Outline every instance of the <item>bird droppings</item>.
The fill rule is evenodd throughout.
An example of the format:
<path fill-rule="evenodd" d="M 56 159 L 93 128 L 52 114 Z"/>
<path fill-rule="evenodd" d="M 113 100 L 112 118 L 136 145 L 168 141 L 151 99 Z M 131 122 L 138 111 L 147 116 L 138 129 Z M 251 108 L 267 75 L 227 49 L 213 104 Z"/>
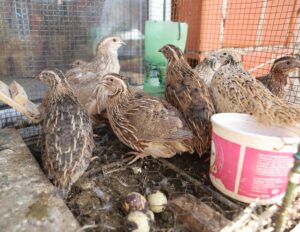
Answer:
<path fill-rule="evenodd" d="M 93 157 L 99 157 L 91 162 L 89 167 L 82 177 L 73 185 L 66 200 L 67 205 L 79 223 L 82 228 L 89 228 L 84 231 L 92 232 L 105 231 L 124 231 L 124 225 L 127 214 L 122 209 L 122 203 L 127 194 L 131 192 L 137 192 L 145 196 L 156 190 L 158 190 L 166 194 L 168 201 L 185 196 L 188 194 L 193 195 L 198 200 L 196 206 L 200 204 L 214 212 L 226 221 L 232 220 L 244 209 L 246 205 L 225 197 L 216 190 L 211 184 L 208 176 L 209 166 L 209 155 L 205 155 L 201 158 L 196 155 L 178 155 L 170 159 L 162 159 L 146 158 L 139 160 L 130 166 L 125 163 L 132 158 L 126 155 L 130 150 L 118 140 L 108 125 L 94 130 L 94 134 L 95 148 L 93 153 Z M 151 225 L 151 231 L 171 231 L 186 232 L 190 231 L 182 221 L 186 219 L 183 217 L 177 220 L 181 212 L 179 208 L 174 209 L 168 204 L 162 213 L 155 214 L 155 220 Z M 38 156 L 40 155 L 39 150 L 36 146 L 30 146 L 30 149 Z M 294 223 L 290 223 L 290 228 L 293 228 L 299 217 L 294 216 Z M 142 171 L 137 173 L 133 171 L 133 167 L 137 168 Z M 188 216 L 186 220 L 195 220 Z M 198 180 L 199 185 L 191 180 Z M 299 216 L 300 211 L 299 206 L 297 210 Z M 207 221 L 199 219 L 200 223 Z M 185 178 L 182 173 L 186 174 Z"/>
<path fill-rule="evenodd" d="M 44 193 L 42 193 L 39 197 L 39 199 L 34 203 L 28 207 L 29 209 L 29 210 L 26 215 L 27 217 L 32 218 L 39 220 L 41 220 L 45 219 L 48 215 L 48 205 L 49 195 Z"/>
<path fill-rule="evenodd" d="M 85 173 L 72 187 L 66 200 L 66 203 L 81 226 L 90 225 L 96 225 L 88 230 L 92 232 L 101 231 L 124 231 L 124 225 L 127 214 L 122 209 L 122 203 L 127 194 L 133 192 L 137 192 L 145 196 L 156 190 L 159 190 L 165 193 L 169 200 L 181 193 L 189 193 L 196 196 L 216 210 L 231 219 L 242 209 L 234 210 L 221 203 L 217 203 L 210 194 L 205 193 L 195 185 L 179 175 L 176 171 L 164 166 L 159 159 L 147 158 L 139 160 L 132 165 L 127 165 L 126 161 L 132 158 L 125 155 L 130 150 L 117 139 L 110 128 L 107 126 L 95 130 L 95 148 L 92 156 L 99 158 L 93 160 Z M 198 155 L 191 155 L 183 154 L 167 160 L 173 163 L 198 179 L 209 185 L 208 175 L 206 175 L 209 165 L 209 160 L 206 158 L 199 159 Z M 175 220 L 177 214 L 169 208 L 167 206 L 165 211 L 155 215 L 155 222 L 151 224 L 152 229 L 157 231 L 166 230 L 174 228 L 177 231 L 189 231 Z M 38 151 L 36 147 L 31 146 L 32 151 L 38 155 Z M 140 170 L 137 172 L 133 172 L 133 168 Z M 189 163 L 193 165 L 186 165 Z"/>

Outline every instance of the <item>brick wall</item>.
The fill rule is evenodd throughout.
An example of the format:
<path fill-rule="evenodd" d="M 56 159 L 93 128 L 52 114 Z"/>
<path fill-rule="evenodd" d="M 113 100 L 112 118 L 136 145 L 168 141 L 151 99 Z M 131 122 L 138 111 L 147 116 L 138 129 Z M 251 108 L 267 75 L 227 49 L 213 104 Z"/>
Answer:
<path fill-rule="evenodd" d="M 186 48 L 187 58 L 200 59 L 204 56 L 205 52 L 222 48 L 239 48 L 243 53 L 243 58 L 244 66 L 256 76 L 262 75 L 268 72 L 270 64 L 275 59 L 283 55 L 299 53 L 300 37 L 299 28 L 300 0 L 172 0 L 172 20 L 187 22 L 189 26 L 188 37 Z"/>

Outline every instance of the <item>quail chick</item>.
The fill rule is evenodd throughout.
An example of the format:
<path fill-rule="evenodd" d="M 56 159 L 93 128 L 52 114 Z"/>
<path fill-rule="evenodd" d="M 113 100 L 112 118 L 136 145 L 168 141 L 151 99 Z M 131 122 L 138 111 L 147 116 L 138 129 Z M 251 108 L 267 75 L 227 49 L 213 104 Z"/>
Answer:
<path fill-rule="evenodd" d="M 77 181 L 79 177 L 83 174 L 89 165 L 93 149 L 93 134 L 90 120 L 86 111 L 81 106 L 73 93 L 62 72 L 58 70 L 45 70 L 40 73 L 38 77 L 48 85 L 48 91 L 44 98 L 41 106 L 43 118 L 42 128 L 43 142 L 43 151 L 42 160 L 43 166 L 48 175 L 53 181 L 54 185 L 56 186 L 66 195 L 73 183 Z"/>
<path fill-rule="evenodd" d="M 190 140 L 193 136 L 190 130 L 186 127 L 185 123 L 180 114 L 176 109 L 165 101 L 149 95 L 142 91 L 131 91 L 123 77 L 118 74 L 108 74 L 103 77 L 97 89 L 98 94 L 103 95 L 104 92 L 107 96 L 107 113 L 110 124 L 114 132 L 120 140 L 126 145 L 130 147 L 135 151 L 130 153 L 137 156 L 129 163 L 132 163 L 139 158 L 147 156 L 166 158 L 173 157 L 176 153 L 189 152 L 193 151 Z"/>
<path fill-rule="evenodd" d="M 70 68 L 74 68 L 82 66 L 87 64 L 88 62 L 85 61 L 81 59 L 77 59 L 75 60 L 70 64 Z"/>
<path fill-rule="evenodd" d="M 80 59 L 78 59 L 74 60 L 69 66 L 70 66 L 70 70 L 69 68 L 65 73 L 65 76 L 71 78 L 69 79 L 74 78 L 82 78 L 83 76 L 83 74 L 82 67 L 88 63 L 88 62 L 85 61 Z"/>
<path fill-rule="evenodd" d="M 239 54 L 232 52 L 222 56 L 222 62 L 223 64 L 213 76 L 210 87 L 215 107 L 217 112 L 226 112 L 247 113 L 255 116 L 260 121 L 265 124 L 269 124 L 290 125 L 299 122 L 300 118 L 300 108 L 294 104 L 287 103 L 273 94 L 260 82 L 253 77 L 243 67 Z"/>
<path fill-rule="evenodd" d="M 164 54 L 168 61 L 166 77 L 165 94 L 166 100 L 178 109 L 183 115 L 189 127 L 193 132 L 195 136 L 194 141 L 194 148 L 200 156 L 209 150 L 211 137 L 211 127 L 210 118 L 215 112 L 212 100 L 208 88 L 204 82 L 194 70 L 189 65 L 185 60 L 182 51 L 174 45 L 166 45 L 159 50 Z"/>
<path fill-rule="evenodd" d="M 296 58 L 291 56 L 285 56 L 275 60 L 272 66 L 270 71 L 267 75 L 259 77 L 256 79 L 263 83 L 265 87 L 269 89 L 273 94 L 281 98 L 284 98 L 285 94 L 285 88 L 288 83 L 288 74 L 293 71 L 297 68 L 300 68 L 300 63 L 299 59 Z"/>

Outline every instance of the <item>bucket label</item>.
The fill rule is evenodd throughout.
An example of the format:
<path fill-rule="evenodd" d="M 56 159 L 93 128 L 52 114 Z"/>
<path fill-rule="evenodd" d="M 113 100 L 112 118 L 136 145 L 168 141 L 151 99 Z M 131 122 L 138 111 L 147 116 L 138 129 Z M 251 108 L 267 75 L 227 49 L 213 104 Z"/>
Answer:
<path fill-rule="evenodd" d="M 241 145 L 232 142 L 221 137 L 214 133 L 212 135 L 211 155 L 210 168 L 210 174 L 215 177 L 220 185 L 224 188 L 228 190 L 233 192 L 234 190 L 238 164 Z"/>
<path fill-rule="evenodd" d="M 264 199 L 271 198 L 281 194 L 285 191 L 287 185 L 288 177 L 288 173 L 293 164 L 293 154 L 260 150 L 253 148 L 246 147 L 245 151 L 245 155 L 241 175 L 239 186 L 238 194 L 249 197 L 254 198 L 258 197 Z"/>

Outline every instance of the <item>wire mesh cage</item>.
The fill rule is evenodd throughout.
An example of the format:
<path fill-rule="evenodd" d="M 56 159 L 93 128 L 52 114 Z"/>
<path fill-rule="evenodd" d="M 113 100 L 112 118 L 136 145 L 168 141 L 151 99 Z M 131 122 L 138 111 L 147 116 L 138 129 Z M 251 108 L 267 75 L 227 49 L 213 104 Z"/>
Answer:
<path fill-rule="evenodd" d="M 164 1 L 128 0 L 124 1 L 116 0 L 111 1 L 89 0 L 80 0 L 66 1 L 62 0 L 50 1 L 2 0 L 0 4 L 1 15 L 0 20 L 0 42 L 2 50 L 0 57 L 0 71 L 1 79 L 6 82 L 16 79 L 25 89 L 31 100 L 40 101 L 45 93 L 45 87 L 38 81 L 33 79 L 40 71 L 46 68 L 58 68 L 64 70 L 68 69 L 71 62 L 76 59 L 91 60 L 95 50 L 95 45 L 100 38 L 109 35 L 120 35 L 127 44 L 119 50 L 119 57 L 121 65 L 121 73 L 129 77 L 130 84 L 137 85 L 143 84 L 144 64 L 144 26 L 146 20 L 168 20 L 188 23 L 188 33 L 185 51 L 186 57 L 193 67 L 211 51 L 223 48 L 234 48 L 242 53 L 243 63 L 246 69 L 255 77 L 267 74 L 275 59 L 285 55 L 295 55 L 299 53 L 299 4 L 297 0 L 279 1 L 256 0 L 250 1 L 229 0 L 217 1 L 170 0 Z M 291 102 L 299 103 L 299 79 L 291 79 L 286 91 L 286 99 Z M 291 76 L 298 77 L 299 73 L 295 71 Z M 2 109 L 8 108 L 2 105 Z M 10 116 L 14 116 L 11 111 Z"/>
<path fill-rule="evenodd" d="M 25 88 L 30 100 L 39 104 L 47 88 L 34 78 L 44 68 L 58 68 L 64 71 L 68 69 L 71 62 L 76 59 L 90 60 L 94 57 L 96 43 L 101 38 L 108 35 L 119 35 L 128 45 L 119 49 L 119 58 L 121 66 L 121 73 L 128 77 L 130 85 L 142 85 L 145 71 L 145 24 L 147 20 L 160 21 L 185 22 L 188 26 L 188 31 L 185 49 L 185 55 L 192 67 L 196 66 L 209 52 L 223 48 L 233 48 L 241 53 L 244 67 L 255 77 L 266 75 L 277 58 L 287 55 L 297 56 L 300 52 L 300 4 L 298 0 L 201 0 L 59 0 L 0 0 L 0 7 L 0 76 L 2 81 L 6 83 L 16 80 Z M 94 155 L 98 157 L 86 173 L 84 178 L 73 187 L 67 202 L 80 224 L 94 223 L 95 231 L 106 231 L 122 229 L 118 223 L 122 222 L 124 216 L 115 200 L 112 205 L 108 194 L 118 200 L 130 191 L 139 191 L 147 195 L 149 188 L 163 189 L 171 197 L 181 193 L 192 194 L 206 203 L 213 209 L 223 214 L 227 219 L 232 220 L 242 211 L 245 205 L 226 198 L 215 190 L 210 184 L 208 177 L 197 172 L 200 168 L 208 173 L 208 161 L 192 155 L 184 161 L 176 156 L 171 162 L 145 159 L 136 165 L 143 169 L 143 173 L 123 165 L 123 156 L 129 149 L 120 143 L 110 130 L 101 128 L 95 140 L 97 144 Z M 0 102 L 0 128 L 13 127 L 18 129 L 23 137 L 29 140 L 40 133 L 40 125 L 33 126 L 31 122 L 19 113 Z M 290 76 L 289 84 L 286 88 L 286 100 L 300 105 L 300 94 L 299 71 L 295 70 Z M 158 220 L 156 231 L 184 231 L 173 217 L 165 213 Z M 41 150 L 33 145 L 32 150 L 37 153 Z M 271 225 L 270 218 L 266 224 Z M 180 216 L 180 212 L 174 216 Z"/>
<path fill-rule="evenodd" d="M 172 12 L 171 19 L 177 21 L 185 21 L 189 24 L 188 38 L 186 46 L 186 56 L 193 67 L 209 52 L 215 50 L 223 48 L 233 48 L 241 52 L 244 67 L 254 76 L 257 77 L 265 75 L 269 72 L 273 62 L 278 58 L 288 55 L 295 55 L 299 54 L 299 44 L 300 40 L 299 29 L 299 2 L 295 0 L 281 1 L 254 0 L 248 1 L 233 0 L 223 1 L 191 1 L 174 0 L 172 3 Z M 290 83 L 286 89 L 286 100 L 299 104 L 299 80 L 291 78 Z M 299 77 L 298 71 L 291 73 L 291 77 Z"/>
<path fill-rule="evenodd" d="M 64 71 L 68 69 L 70 63 L 76 59 L 91 60 L 94 55 L 96 43 L 103 37 L 111 35 L 118 35 L 125 41 L 127 45 L 119 49 L 119 58 L 123 74 L 130 77 L 128 82 L 133 85 L 141 85 L 143 78 L 143 39 L 144 23 L 147 17 L 147 2 L 143 0 L 127 0 L 123 1 L 117 0 L 110 1 L 92 0 L 76 0 L 72 1 L 58 0 L 49 1 L 37 0 L 30 1 L 26 0 L 2 0 L 0 4 L 0 43 L 2 51 L 0 57 L 0 72 L 1 80 L 8 84 L 14 79 L 23 86 L 28 95 L 29 99 L 35 102 L 40 102 L 44 95 L 46 88 L 41 82 L 35 79 L 36 75 L 44 69 L 58 68 Z M 3 111 L 0 117 L 1 127 L 19 127 L 22 117 L 1 102 L 0 107 Z M 38 131 L 27 128 L 22 134 L 27 137 Z"/>

